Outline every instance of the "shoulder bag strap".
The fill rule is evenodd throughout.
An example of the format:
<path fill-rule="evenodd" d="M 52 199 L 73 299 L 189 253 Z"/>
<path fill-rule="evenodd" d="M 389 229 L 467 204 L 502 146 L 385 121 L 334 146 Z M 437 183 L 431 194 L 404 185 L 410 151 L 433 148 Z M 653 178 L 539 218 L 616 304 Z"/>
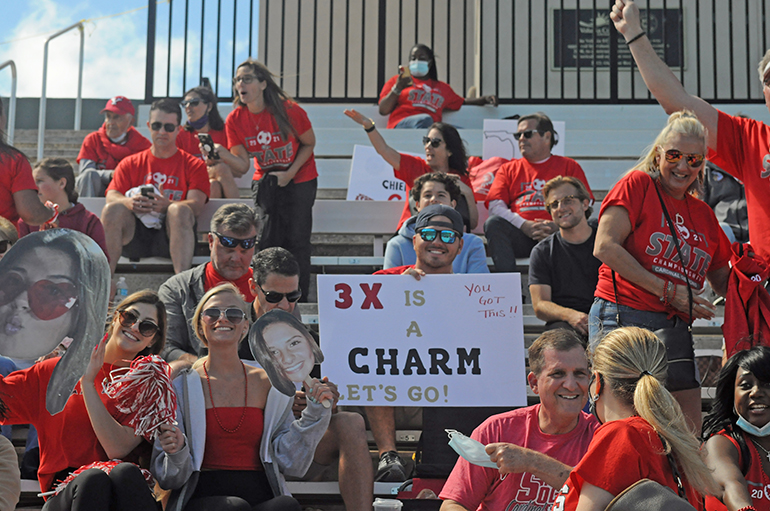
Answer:
<path fill-rule="evenodd" d="M 678 469 L 672 453 L 670 452 L 666 454 L 666 456 L 669 462 L 672 472 L 673 477 L 677 486 L 678 493 L 681 498 L 687 500 L 686 493 L 683 484 L 681 476 Z M 659 438 L 662 444 L 664 449 L 666 449 L 666 442 L 660 434 L 658 433 Z"/>
<path fill-rule="evenodd" d="M 671 233 L 675 241 L 675 245 L 680 261 L 685 279 L 687 284 L 689 304 L 689 327 L 691 328 L 693 321 L 693 315 L 692 311 L 693 307 L 693 302 L 692 289 L 685 265 L 680 246 L 679 239 L 664 202 L 661 194 L 654 179 L 650 176 L 659 199 L 666 220 Z"/>

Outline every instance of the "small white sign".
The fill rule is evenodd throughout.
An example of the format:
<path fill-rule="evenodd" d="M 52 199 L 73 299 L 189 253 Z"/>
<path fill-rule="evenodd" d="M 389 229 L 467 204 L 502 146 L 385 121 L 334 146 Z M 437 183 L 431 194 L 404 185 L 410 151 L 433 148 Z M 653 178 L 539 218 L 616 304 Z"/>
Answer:
<path fill-rule="evenodd" d="M 339 385 L 341 405 L 377 406 L 527 406 L 520 275 L 498 273 L 467 275 L 428 275 L 418 281 L 409 275 L 318 275 L 318 292 L 320 333 L 325 359 L 322 365 L 322 374 Z"/>
<path fill-rule="evenodd" d="M 393 168 L 371 146 L 355 145 L 353 155 L 347 193 L 347 200 L 367 200 L 386 201 L 390 200 L 403 201 L 407 199 L 406 186 L 405 182 L 395 177 Z"/>
<path fill-rule="evenodd" d="M 497 156 L 509 159 L 518 159 L 522 157 L 517 142 L 512 135 L 517 132 L 519 120 L 509 120 L 485 119 L 483 127 L 483 159 L 485 160 Z M 558 143 L 552 149 L 552 153 L 561 156 L 565 155 L 564 149 L 566 142 L 566 123 L 563 121 L 553 121 L 554 128 L 557 134 Z"/>

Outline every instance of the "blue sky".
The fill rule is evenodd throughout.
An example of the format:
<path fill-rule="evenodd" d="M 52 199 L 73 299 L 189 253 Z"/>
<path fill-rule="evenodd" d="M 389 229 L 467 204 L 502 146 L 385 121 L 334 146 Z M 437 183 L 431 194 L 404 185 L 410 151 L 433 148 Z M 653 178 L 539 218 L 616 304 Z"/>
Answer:
<path fill-rule="evenodd" d="M 80 20 L 85 20 L 85 37 L 83 97 L 98 98 L 122 95 L 141 99 L 144 95 L 147 13 L 147 0 L 5 0 L 0 25 L 0 63 L 10 59 L 15 61 L 18 72 L 17 97 L 39 97 L 41 93 L 44 42 L 49 35 Z M 47 93 L 49 97 L 76 97 L 79 35 L 76 29 L 50 42 Z M 169 8 L 168 0 L 160 0 L 158 4 L 158 50 L 156 54 L 156 93 L 165 93 L 168 14 Z M 172 81 L 180 84 L 169 92 L 173 95 L 182 95 L 181 84 L 182 32 L 181 12 L 185 2 L 175 0 L 172 36 Z M 233 37 L 224 34 L 220 56 L 220 71 L 220 87 L 226 87 L 232 72 L 230 65 Z M 248 36 L 242 27 L 248 20 L 242 20 L 245 1 L 239 4 L 239 26 L 236 44 L 238 63 L 248 55 Z M 195 85 L 198 68 L 199 43 L 192 40 L 188 57 L 188 88 Z M 204 74 L 213 78 L 216 52 L 209 36 L 214 30 L 208 30 L 204 48 Z M 11 89 L 10 69 L 0 70 L 0 96 L 9 97 Z M 224 0 L 222 26 L 232 27 L 232 0 Z M 190 0 L 192 28 L 200 24 L 200 0 Z M 217 2 L 209 1 L 206 6 L 206 20 L 215 19 Z M 259 2 L 255 0 L 254 7 L 257 13 Z M 198 8 L 197 21 L 194 11 Z"/>

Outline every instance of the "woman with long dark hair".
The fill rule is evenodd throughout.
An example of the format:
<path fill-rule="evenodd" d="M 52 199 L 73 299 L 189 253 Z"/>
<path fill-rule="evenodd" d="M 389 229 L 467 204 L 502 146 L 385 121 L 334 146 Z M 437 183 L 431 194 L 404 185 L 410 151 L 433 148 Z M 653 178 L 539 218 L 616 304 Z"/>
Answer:
<path fill-rule="evenodd" d="M 497 97 L 493 95 L 483 96 L 476 98 L 463 98 L 457 95 L 447 83 L 439 81 L 434 52 L 431 48 L 423 44 L 417 44 L 410 49 L 408 67 L 399 66 L 399 74 L 390 78 L 385 84 L 380 94 L 379 111 L 380 115 L 389 115 L 387 128 L 409 128 L 424 129 L 442 120 L 442 110 L 457 110 L 464 105 L 497 105 Z"/>
<path fill-rule="evenodd" d="M 726 362 L 717 379 L 715 396 L 710 412 L 704 419 L 703 436 L 707 453 L 707 463 L 712 470 L 718 487 L 717 496 L 706 498 L 706 509 L 710 511 L 739 510 L 770 511 L 770 499 L 765 492 L 770 476 L 770 387 L 770 347 L 756 346 L 750 349 L 737 352 Z"/>
<path fill-rule="evenodd" d="M 400 153 L 390 146 L 375 128 L 374 121 L 355 110 L 347 110 L 343 113 L 362 126 L 367 133 L 372 145 L 378 153 L 394 170 L 394 176 L 406 183 L 406 195 L 408 196 L 415 179 L 428 172 L 439 172 L 456 177 L 456 182 L 460 188 L 465 205 L 458 204 L 457 209 L 462 214 L 468 233 L 476 227 L 478 220 L 478 212 L 469 176 L 467 151 L 458 131 L 451 125 L 441 122 L 432 123 L 422 140 L 425 152 L 425 159 Z M 398 227 L 412 215 L 407 199 Z"/>
<path fill-rule="evenodd" d="M 316 138 L 306 112 L 275 82 L 273 73 L 256 60 L 250 58 L 240 64 L 233 80 L 234 110 L 229 114 L 225 123 L 229 149 L 215 143 L 215 152 L 240 176 L 249 169 L 249 158 L 253 157 L 255 171 L 252 183 L 252 194 L 257 208 L 268 219 L 264 222 L 259 244 L 260 250 L 278 245 L 294 254 L 300 266 L 300 288 L 303 294 L 302 300 L 307 300 L 310 277 L 310 237 L 312 229 L 312 210 L 316 195 L 318 174 L 313 153 Z M 214 163 L 210 157 L 206 164 Z"/>

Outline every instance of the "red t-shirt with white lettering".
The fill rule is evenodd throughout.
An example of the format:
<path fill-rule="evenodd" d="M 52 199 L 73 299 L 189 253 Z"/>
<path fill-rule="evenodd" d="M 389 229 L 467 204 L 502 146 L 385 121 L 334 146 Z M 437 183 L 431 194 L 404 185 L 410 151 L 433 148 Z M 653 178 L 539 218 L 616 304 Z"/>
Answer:
<path fill-rule="evenodd" d="M 176 144 L 178 148 L 200 159 L 205 160 L 200 150 L 198 136 L 197 138 L 198 131 L 189 131 L 183 128 L 181 128 L 176 140 Z M 225 147 L 228 147 L 227 136 L 225 130 L 215 130 L 211 129 L 206 133 L 211 136 L 212 141 Z"/>
<path fill-rule="evenodd" d="M 265 172 L 288 170 L 293 162 L 301 144 L 296 135 L 289 133 L 287 138 L 282 135 L 278 123 L 268 108 L 257 114 L 251 113 L 246 106 L 241 106 L 231 111 L 226 120 L 225 127 L 230 148 L 241 144 L 254 159 L 254 180 L 259 180 Z M 312 126 L 305 110 L 292 101 L 283 101 L 291 125 L 299 136 L 306 133 Z M 312 154 L 292 179 L 296 183 L 310 181 L 318 176 L 314 157 Z"/>
<path fill-rule="evenodd" d="M 151 148 L 123 159 L 117 166 L 112 180 L 106 191 L 115 190 L 124 194 L 130 189 L 145 184 L 152 184 L 163 190 L 163 194 L 172 201 L 186 200 L 188 191 L 194 189 L 202 191 L 208 199 L 210 192 L 210 185 L 206 166 L 203 161 L 181 150 L 177 150 L 175 154 L 168 158 L 157 158 L 152 154 Z"/>
<path fill-rule="evenodd" d="M 400 93 L 396 107 L 390 114 L 388 119 L 387 128 L 393 128 L 402 120 L 413 115 L 426 114 L 430 115 L 435 122 L 441 122 L 443 110 L 459 110 L 464 103 L 464 98 L 456 94 L 449 85 L 443 82 L 430 79 L 425 80 L 412 76 L 413 85 L 405 88 Z M 398 79 L 398 74 L 387 81 L 383 87 L 380 96 L 380 102 L 388 95 Z"/>
<path fill-rule="evenodd" d="M 551 221 L 551 215 L 545 210 L 545 199 L 542 193 L 542 189 L 547 181 L 558 176 L 571 176 L 580 180 L 585 186 L 593 200 L 593 195 L 589 186 L 583 170 L 575 160 L 557 155 L 552 155 L 545 161 L 541 163 L 531 163 L 525 158 L 515 159 L 500 166 L 495 176 L 486 198 L 486 204 L 488 208 L 491 201 L 501 200 L 510 207 L 511 211 L 518 214 L 526 220 L 535 220 L 539 219 Z"/>
<path fill-rule="evenodd" d="M 11 154 L 0 154 L 0 215 L 15 224 L 20 219 L 14 203 L 13 194 L 23 190 L 37 190 L 32 174 L 32 170 L 29 162 L 23 154 L 15 152 Z"/>
<path fill-rule="evenodd" d="M 599 218 L 609 206 L 618 206 L 627 210 L 632 230 L 622 245 L 644 268 L 659 277 L 677 284 L 686 284 L 676 247 L 655 190 L 655 183 L 646 172 L 635 170 L 623 176 L 602 202 Z M 732 252 L 731 247 L 712 210 L 707 204 L 689 195 L 681 200 L 674 199 L 661 190 L 669 215 L 677 226 L 677 233 L 683 243 L 680 247 L 687 262 L 687 275 L 695 291 L 703 287 L 707 272 L 728 265 Z M 616 271 L 616 277 L 620 304 L 644 311 L 674 313 L 674 309 L 665 307 L 660 299 L 663 289 L 655 295 L 625 279 Z M 615 303 L 611 269 L 605 264 L 601 264 L 595 296 Z M 684 321 L 689 321 L 688 313 L 677 313 Z"/>

